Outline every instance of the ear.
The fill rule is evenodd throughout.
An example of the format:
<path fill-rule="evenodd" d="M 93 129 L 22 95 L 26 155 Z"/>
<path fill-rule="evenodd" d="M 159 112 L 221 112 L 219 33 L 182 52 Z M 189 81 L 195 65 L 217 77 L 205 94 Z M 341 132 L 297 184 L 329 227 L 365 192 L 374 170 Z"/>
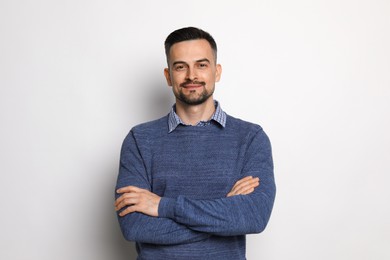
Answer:
<path fill-rule="evenodd" d="M 164 73 L 168 86 L 172 86 L 172 83 L 170 75 L 169 68 L 165 68 L 164 71 Z"/>
<path fill-rule="evenodd" d="M 219 82 L 220 78 L 221 78 L 222 70 L 222 66 L 219 64 L 217 64 L 216 67 L 215 78 L 215 82 Z"/>

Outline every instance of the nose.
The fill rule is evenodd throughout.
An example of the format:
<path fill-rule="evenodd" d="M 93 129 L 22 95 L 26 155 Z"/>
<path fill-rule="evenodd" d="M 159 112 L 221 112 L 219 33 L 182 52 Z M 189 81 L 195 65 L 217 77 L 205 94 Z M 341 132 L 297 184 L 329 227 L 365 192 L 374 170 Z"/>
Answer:
<path fill-rule="evenodd" d="M 193 80 L 197 79 L 196 73 L 194 68 L 188 68 L 186 78 L 186 80 L 195 81 Z"/>

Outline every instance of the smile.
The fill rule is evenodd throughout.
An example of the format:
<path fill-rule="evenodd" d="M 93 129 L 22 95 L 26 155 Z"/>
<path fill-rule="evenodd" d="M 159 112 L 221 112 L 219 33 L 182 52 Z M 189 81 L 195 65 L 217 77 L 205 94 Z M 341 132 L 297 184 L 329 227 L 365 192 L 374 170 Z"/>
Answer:
<path fill-rule="evenodd" d="M 182 87 L 188 89 L 196 89 L 204 86 L 201 84 L 185 84 L 187 85 L 183 85 Z"/>
<path fill-rule="evenodd" d="M 206 85 L 205 82 L 201 82 L 195 81 L 193 82 L 186 82 L 181 84 L 180 86 L 186 89 L 190 89 L 188 90 L 200 88 L 205 86 Z"/>

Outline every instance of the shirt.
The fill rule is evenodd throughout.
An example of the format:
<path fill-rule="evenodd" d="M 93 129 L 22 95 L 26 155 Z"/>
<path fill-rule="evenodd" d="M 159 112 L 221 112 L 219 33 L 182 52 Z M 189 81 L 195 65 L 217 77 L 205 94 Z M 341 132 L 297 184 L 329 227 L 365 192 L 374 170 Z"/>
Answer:
<path fill-rule="evenodd" d="M 214 101 L 215 107 L 215 111 L 210 120 L 208 121 L 201 121 L 195 126 L 204 126 L 208 125 L 212 121 L 214 121 L 218 123 L 223 127 L 225 127 L 226 123 L 226 113 L 222 110 L 220 105 L 218 101 Z M 169 133 L 173 131 L 180 124 L 188 126 L 190 125 L 184 123 L 176 113 L 176 109 L 175 105 L 173 106 L 172 106 L 171 110 L 168 116 L 169 132 Z"/>

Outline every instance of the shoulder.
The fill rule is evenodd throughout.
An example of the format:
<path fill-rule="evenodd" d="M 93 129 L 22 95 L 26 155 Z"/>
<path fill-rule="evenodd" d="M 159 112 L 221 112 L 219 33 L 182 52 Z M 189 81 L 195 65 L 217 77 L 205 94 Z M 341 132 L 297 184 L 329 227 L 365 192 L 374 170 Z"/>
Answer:
<path fill-rule="evenodd" d="M 229 115 L 227 115 L 226 126 L 227 128 L 231 128 L 233 131 L 244 132 L 249 132 L 256 133 L 260 131 L 263 131 L 263 128 L 258 124 L 257 124 L 240 119 Z"/>
<path fill-rule="evenodd" d="M 152 138 L 157 138 L 167 134 L 168 132 L 168 116 L 164 116 L 164 117 L 151 121 L 139 124 L 133 127 L 132 128 L 128 134 L 125 139 L 125 142 L 130 139 L 139 141 L 144 141 L 149 140 Z"/>
<path fill-rule="evenodd" d="M 162 132 L 166 130 L 167 133 L 168 129 L 168 116 L 164 116 L 164 117 L 151 121 L 136 125 L 131 130 L 131 132 L 138 134 L 145 134 L 147 135 L 155 133 Z"/>
<path fill-rule="evenodd" d="M 230 116 L 227 116 L 226 128 L 230 127 L 230 129 L 241 141 L 246 144 L 253 149 L 258 151 L 262 151 L 266 154 L 271 154 L 271 144 L 270 140 L 268 136 L 260 125 Z"/>
<path fill-rule="evenodd" d="M 247 142 L 251 142 L 256 139 L 257 140 L 261 140 L 261 142 L 269 142 L 269 139 L 267 135 L 260 124 L 258 124 L 246 121 L 229 115 L 227 115 L 226 125 L 226 129 L 243 140 Z"/>

